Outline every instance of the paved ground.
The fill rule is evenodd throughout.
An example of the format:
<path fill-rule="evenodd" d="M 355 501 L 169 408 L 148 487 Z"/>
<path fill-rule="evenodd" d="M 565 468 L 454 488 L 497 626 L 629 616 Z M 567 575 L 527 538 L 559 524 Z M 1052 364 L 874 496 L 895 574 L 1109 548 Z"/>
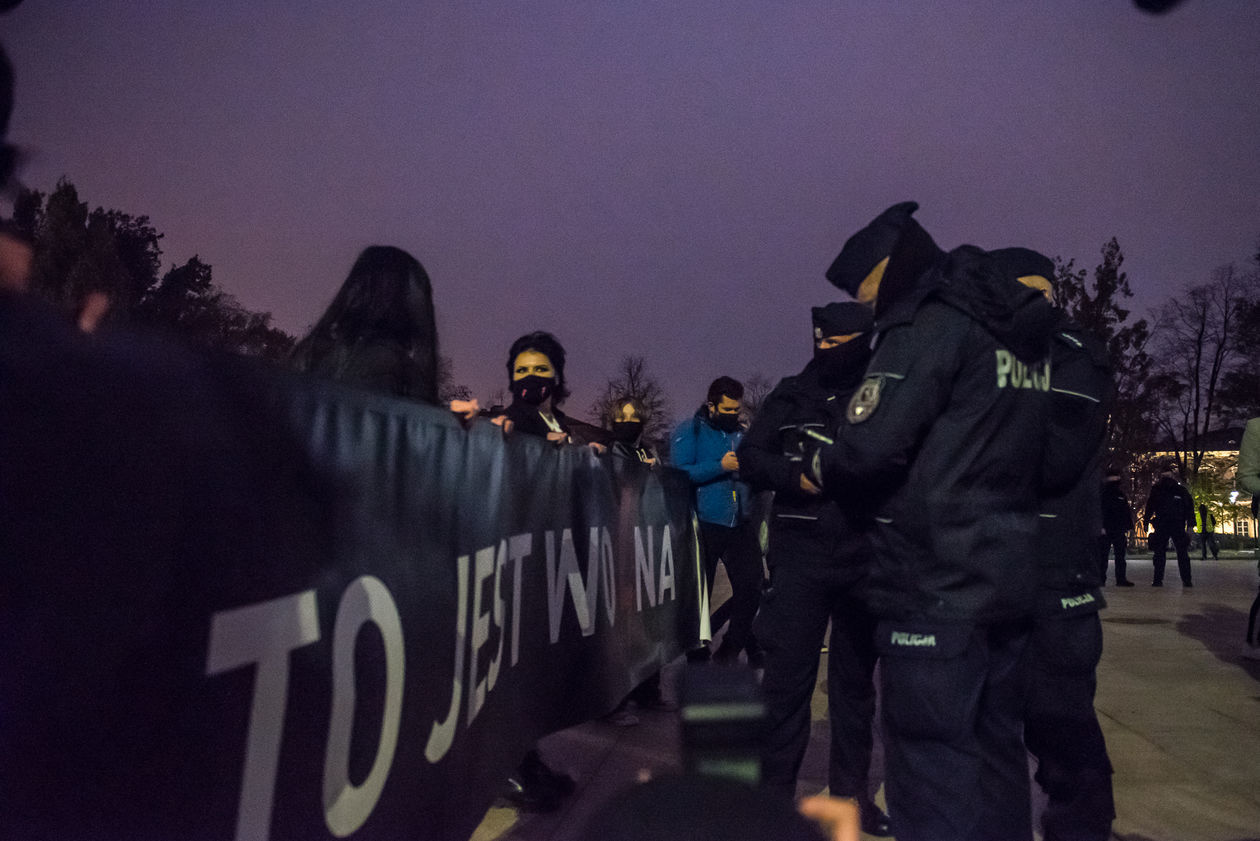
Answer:
<path fill-rule="evenodd" d="M 1260 662 L 1240 658 L 1247 611 L 1257 591 L 1256 559 L 1194 560 L 1195 589 L 1183 591 L 1172 563 L 1163 588 L 1152 588 L 1150 559 L 1133 559 L 1129 575 L 1139 585 L 1129 589 L 1106 588 L 1110 607 L 1104 612 L 1105 646 L 1096 705 L 1112 756 L 1118 816 L 1113 833 L 1118 841 L 1260 841 Z M 638 727 L 617 727 L 596 721 L 549 736 L 541 744 L 548 761 L 571 772 L 580 788 L 561 811 L 544 815 L 520 814 L 509 808 L 491 808 L 473 841 L 578 841 L 587 818 L 611 797 L 641 778 L 680 770 L 676 714 L 643 712 Z M 814 793 L 824 789 L 827 733 L 824 692 L 815 694 L 813 735 L 797 793 Z M 676 663 L 665 671 L 667 693 L 681 666 Z"/>

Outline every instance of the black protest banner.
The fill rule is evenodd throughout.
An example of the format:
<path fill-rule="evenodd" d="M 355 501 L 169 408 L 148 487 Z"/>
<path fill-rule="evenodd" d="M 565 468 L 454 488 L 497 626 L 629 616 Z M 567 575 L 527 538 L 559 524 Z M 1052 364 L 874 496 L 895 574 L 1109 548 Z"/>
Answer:
<path fill-rule="evenodd" d="M 486 423 L 466 430 L 446 412 L 315 383 L 232 358 L 207 356 L 129 337 L 88 339 L 27 304 L 0 300 L 0 836 L 38 839 L 172 839 L 466 839 L 520 758 L 539 736 L 610 710 L 630 688 L 698 638 L 701 595 L 688 489 L 683 476 L 524 437 L 507 439 Z"/>

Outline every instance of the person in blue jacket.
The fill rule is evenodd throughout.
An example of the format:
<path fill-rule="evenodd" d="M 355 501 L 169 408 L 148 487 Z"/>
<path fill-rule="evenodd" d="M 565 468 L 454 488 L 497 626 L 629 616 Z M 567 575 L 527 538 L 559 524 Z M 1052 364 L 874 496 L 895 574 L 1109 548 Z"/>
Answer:
<path fill-rule="evenodd" d="M 741 651 L 746 651 L 751 666 L 760 666 L 761 653 L 750 631 L 759 601 L 762 570 L 759 537 L 751 515 L 750 489 L 739 477 L 739 461 L 735 452 L 744 434 L 740 414 L 744 392 L 742 384 L 731 377 L 721 375 L 710 384 L 706 401 L 692 417 L 678 426 L 670 439 L 673 465 L 687 473 L 695 489 L 695 504 L 708 584 L 711 589 L 718 561 L 724 562 L 732 590 L 729 627 L 714 657 L 718 663 L 735 663 Z"/>

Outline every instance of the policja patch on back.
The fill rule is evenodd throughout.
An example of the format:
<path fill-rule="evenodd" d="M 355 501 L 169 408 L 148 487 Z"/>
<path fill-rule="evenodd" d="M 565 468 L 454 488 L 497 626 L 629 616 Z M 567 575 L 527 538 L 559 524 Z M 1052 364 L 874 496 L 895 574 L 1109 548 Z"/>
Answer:
<path fill-rule="evenodd" d="M 846 417 L 850 424 L 860 423 L 868 419 L 874 412 L 879 404 L 885 378 L 881 373 L 867 376 L 851 398 L 847 408 Z"/>

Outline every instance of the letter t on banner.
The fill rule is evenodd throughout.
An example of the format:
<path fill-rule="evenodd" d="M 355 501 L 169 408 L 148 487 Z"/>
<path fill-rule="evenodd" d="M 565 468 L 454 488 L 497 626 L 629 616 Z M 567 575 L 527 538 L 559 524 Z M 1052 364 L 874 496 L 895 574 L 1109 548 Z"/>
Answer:
<path fill-rule="evenodd" d="M 256 669 L 235 837 L 235 841 L 267 841 L 269 834 L 280 745 L 286 708 L 290 651 L 319 640 L 319 631 L 315 590 L 304 592 L 231 610 L 217 612 L 212 617 L 207 659 L 207 676 L 214 675 L 256 663 Z"/>

